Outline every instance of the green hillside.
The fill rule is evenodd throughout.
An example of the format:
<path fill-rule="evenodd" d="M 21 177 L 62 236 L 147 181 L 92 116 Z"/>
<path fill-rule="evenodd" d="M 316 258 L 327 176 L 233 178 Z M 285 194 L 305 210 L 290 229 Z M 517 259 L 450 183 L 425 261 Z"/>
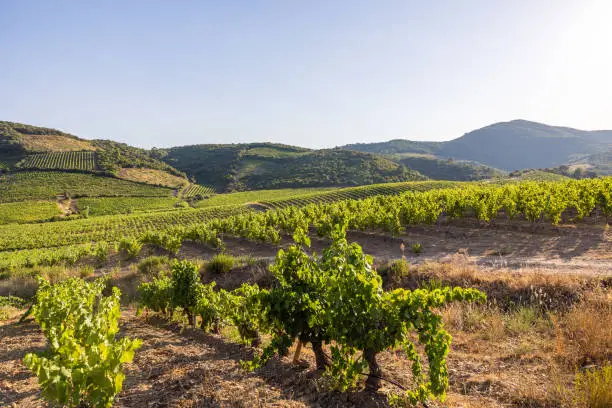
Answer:
<path fill-rule="evenodd" d="M 377 183 L 422 180 L 424 176 L 401 165 L 378 155 L 335 149 L 314 151 L 297 147 L 265 143 L 235 145 L 201 145 L 172 148 L 165 151 L 164 161 L 195 178 L 199 184 L 213 186 L 219 191 L 236 191 L 260 189 L 344 186 L 352 186 Z"/>
<path fill-rule="evenodd" d="M 108 177 L 91 174 L 47 171 L 43 172 L 19 172 L 0 176 L 0 202 L 15 202 L 25 200 L 45 200 L 54 199 L 59 195 L 68 195 L 72 197 L 136 196 L 141 197 L 169 197 L 173 194 L 170 189 Z"/>
<path fill-rule="evenodd" d="M 408 168 L 413 169 L 432 179 L 439 180 L 464 181 L 470 181 L 486 179 L 504 176 L 505 173 L 497 169 L 484 165 L 463 161 L 457 161 L 453 159 L 441 159 L 434 156 L 422 155 L 418 155 L 410 154 L 401 154 L 385 155 L 390 159 L 404 165 Z"/>
<path fill-rule="evenodd" d="M 55 129 L 33 126 L 12 122 L 0 121 L 0 162 L 4 163 L 4 167 L 14 170 L 74 170 L 105 173 L 111 175 L 119 175 L 120 168 L 143 168 L 163 171 L 184 178 L 184 174 L 162 161 L 157 150 L 147 150 L 108 140 L 86 140 Z"/>
<path fill-rule="evenodd" d="M 593 172 L 599 175 L 612 175 L 612 148 L 607 150 L 599 152 L 572 160 L 569 164 L 571 169 L 574 171 L 579 168 L 583 171 Z"/>

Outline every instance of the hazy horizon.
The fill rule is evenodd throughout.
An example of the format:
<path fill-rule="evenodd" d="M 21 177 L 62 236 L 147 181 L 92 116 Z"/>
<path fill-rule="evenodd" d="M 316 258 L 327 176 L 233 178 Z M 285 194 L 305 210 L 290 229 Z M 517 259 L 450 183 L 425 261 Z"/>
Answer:
<path fill-rule="evenodd" d="M 612 96 L 612 24 L 612 3 L 605 0 L 524 0 L 508 3 L 473 0 L 459 3 L 449 1 L 419 2 L 412 1 L 288 3 L 284 2 L 162 3 L 143 2 L 90 4 L 75 1 L 47 2 L 5 2 L 0 5 L 0 34 L 5 62 L 0 65 L 0 117 L 5 120 L 55 128 L 86 138 L 111 139 L 147 148 L 214 143 L 274 142 L 316 148 L 399 139 L 427 141 L 450 140 L 487 125 L 519 119 L 586 130 L 612 129 L 609 107 Z"/>

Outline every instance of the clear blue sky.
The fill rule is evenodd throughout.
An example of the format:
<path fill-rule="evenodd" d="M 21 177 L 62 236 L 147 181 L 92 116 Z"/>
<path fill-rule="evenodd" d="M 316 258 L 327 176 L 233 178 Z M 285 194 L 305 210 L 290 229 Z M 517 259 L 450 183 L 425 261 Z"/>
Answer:
<path fill-rule="evenodd" d="M 311 147 L 329 147 L 347 143 L 405 138 L 420 140 L 446 140 L 494 122 L 519 118 L 586 129 L 612 128 L 612 0 L 284 1 L 51 1 L 7 0 L 0 2 L 0 119 L 58 128 L 86 138 L 110 138 L 145 147 L 209 143 L 272 141 Z"/>

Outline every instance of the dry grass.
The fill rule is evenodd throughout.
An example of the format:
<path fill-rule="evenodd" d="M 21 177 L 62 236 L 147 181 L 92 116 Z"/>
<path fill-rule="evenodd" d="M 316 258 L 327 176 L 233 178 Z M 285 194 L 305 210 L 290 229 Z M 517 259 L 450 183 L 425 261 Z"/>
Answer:
<path fill-rule="evenodd" d="M 59 135 L 33 135 L 21 134 L 21 139 L 26 149 L 32 151 L 40 151 L 44 152 L 49 151 L 95 151 L 96 149 L 89 141 L 76 139 L 70 137 Z"/>
<path fill-rule="evenodd" d="M 161 170 L 138 168 L 121 168 L 119 171 L 119 178 L 132 181 L 174 188 L 178 188 L 186 184 L 188 182 L 184 178 L 178 177 Z"/>
<path fill-rule="evenodd" d="M 577 305 L 564 315 L 556 319 L 557 353 L 571 365 L 580 365 L 599 364 L 612 360 L 612 301 L 610 301 L 610 291 L 606 294 L 599 294 Z"/>
<path fill-rule="evenodd" d="M 437 286 L 456 286 L 477 288 L 487 293 L 490 302 L 505 310 L 514 309 L 524 306 L 533 306 L 543 310 L 568 310 L 583 299 L 585 293 L 604 285 L 604 279 L 597 277 L 591 277 L 576 275 L 556 275 L 539 273 L 538 269 L 525 271 L 505 270 L 498 270 L 494 273 L 480 269 L 463 255 L 455 255 L 450 262 L 429 262 L 411 267 L 409 273 L 398 282 L 389 280 L 388 285 L 395 287 L 400 286 L 412 289 L 429 286 L 433 283 Z M 387 276 L 392 264 L 388 263 L 377 268 L 383 276 Z"/>

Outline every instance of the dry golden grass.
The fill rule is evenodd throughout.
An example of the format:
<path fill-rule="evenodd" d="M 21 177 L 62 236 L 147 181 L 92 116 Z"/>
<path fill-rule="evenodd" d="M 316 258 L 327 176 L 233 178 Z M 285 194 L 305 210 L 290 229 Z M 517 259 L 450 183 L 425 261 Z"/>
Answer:
<path fill-rule="evenodd" d="M 610 292 L 606 294 L 599 294 L 577 305 L 564 315 L 555 320 L 557 340 L 557 353 L 572 365 L 600 364 L 612 360 L 612 301 L 610 301 Z"/>
<path fill-rule="evenodd" d="M 76 139 L 70 137 L 59 135 L 32 135 L 22 134 L 21 137 L 22 142 L 26 149 L 32 151 L 93 151 L 98 150 L 89 141 Z"/>
<path fill-rule="evenodd" d="M 185 179 L 160 170 L 139 168 L 121 168 L 119 171 L 119 178 L 127 180 L 173 188 L 179 188 L 188 182 Z"/>

